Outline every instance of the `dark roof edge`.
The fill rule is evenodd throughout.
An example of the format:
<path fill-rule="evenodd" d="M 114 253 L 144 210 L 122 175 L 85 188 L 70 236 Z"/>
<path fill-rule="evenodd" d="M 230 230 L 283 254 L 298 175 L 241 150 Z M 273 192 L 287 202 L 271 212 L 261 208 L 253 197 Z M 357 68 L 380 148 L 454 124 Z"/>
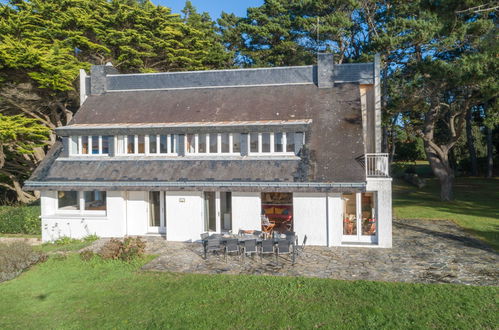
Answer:
<path fill-rule="evenodd" d="M 23 189 L 27 190 L 34 189 L 45 188 L 50 189 L 64 187 L 74 189 L 90 187 L 97 188 L 109 188 L 113 189 L 120 188 L 140 188 L 144 187 L 153 188 L 169 188 L 173 187 L 177 188 L 218 187 L 236 187 L 279 188 L 315 188 L 328 189 L 343 188 L 362 189 L 366 187 L 366 182 L 325 183 L 317 182 L 256 182 L 212 181 L 189 181 L 173 182 L 151 181 L 25 181 Z"/>

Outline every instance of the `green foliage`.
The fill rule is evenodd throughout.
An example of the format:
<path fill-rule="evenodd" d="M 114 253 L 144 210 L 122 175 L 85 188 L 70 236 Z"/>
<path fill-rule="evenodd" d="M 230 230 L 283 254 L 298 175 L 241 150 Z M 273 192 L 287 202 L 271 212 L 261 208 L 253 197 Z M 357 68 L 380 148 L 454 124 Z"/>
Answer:
<path fill-rule="evenodd" d="M 24 271 L 24 270 L 37 263 L 45 261 L 47 257 L 44 253 L 35 250 L 28 244 L 21 242 L 13 242 L 15 243 L 6 244 L 0 243 L 0 282 L 6 281 L 14 278 Z"/>
<path fill-rule="evenodd" d="M 39 217 L 40 213 L 40 205 L 18 205 L 16 206 L 0 206 L 0 234 L 20 234 L 41 235 L 41 222 Z"/>
<path fill-rule="evenodd" d="M 465 328 L 484 329 L 497 327 L 497 287 L 478 287 L 459 285 L 419 284 L 359 281 L 340 281 L 327 279 L 295 277 L 181 274 L 138 271 L 147 260 L 139 259 L 131 263 L 93 258 L 86 262 L 82 262 L 79 255 L 69 255 L 67 259 L 60 261 L 53 258 L 29 271 L 17 280 L 0 284 L 0 324 L 5 328 L 183 328 L 196 329 L 219 328 L 287 328 L 310 329 L 315 327 L 332 328 L 346 328 L 367 329 L 387 328 L 392 329 L 419 328 L 446 329 L 451 328 Z M 280 306 L 278 312 L 265 312 L 275 310 L 276 306 Z M 376 297 L 375 301 L 365 297 Z"/>

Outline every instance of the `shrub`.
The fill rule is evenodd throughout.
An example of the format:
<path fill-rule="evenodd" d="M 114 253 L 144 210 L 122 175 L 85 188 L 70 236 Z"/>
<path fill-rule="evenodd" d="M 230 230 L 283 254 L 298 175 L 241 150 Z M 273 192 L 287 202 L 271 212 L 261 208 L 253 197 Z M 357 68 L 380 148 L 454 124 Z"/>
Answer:
<path fill-rule="evenodd" d="M 6 281 L 14 278 L 19 275 L 22 271 L 35 264 L 46 260 L 47 256 L 42 252 L 33 250 L 31 246 L 23 242 L 16 242 L 8 244 L 0 244 L 0 282 Z"/>
<path fill-rule="evenodd" d="M 19 234 L 40 235 L 41 233 L 40 206 L 35 204 L 30 205 L 4 206 L 0 206 L 0 233 L 11 234 Z"/>
<path fill-rule="evenodd" d="M 61 237 L 53 242 L 52 244 L 59 245 L 67 245 L 78 242 L 81 242 L 81 240 L 75 239 L 65 236 L 63 237 Z"/>
<path fill-rule="evenodd" d="M 93 251 L 89 250 L 85 250 L 80 253 L 80 258 L 84 261 L 88 261 L 92 259 L 95 255 L 95 253 Z"/>
<path fill-rule="evenodd" d="M 139 238 L 135 238 L 127 237 L 123 241 L 116 239 L 112 239 L 103 246 L 99 252 L 99 255 L 104 259 L 109 259 L 120 260 L 129 262 L 136 258 L 143 256 L 145 249 L 145 242 Z"/>
<path fill-rule="evenodd" d="M 96 234 L 92 234 L 90 235 L 89 235 L 83 238 L 83 241 L 86 242 L 93 242 L 99 239 L 99 238 Z"/>

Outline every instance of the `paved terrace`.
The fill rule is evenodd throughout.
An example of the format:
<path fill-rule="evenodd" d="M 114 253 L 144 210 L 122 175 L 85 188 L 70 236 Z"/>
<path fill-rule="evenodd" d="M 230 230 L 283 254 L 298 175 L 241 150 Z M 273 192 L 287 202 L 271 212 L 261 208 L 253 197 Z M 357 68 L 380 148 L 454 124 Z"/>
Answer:
<path fill-rule="evenodd" d="M 160 238 L 148 238 L 147 253 L 160 255 L 142 268 L 143 270 L 208 274 L 240 274 L 318 277 L 345 280 L 365 280 L 422 283 L 451 283 L 473 285 L 499 285 L 499 255 L 487 246 L 472 238 L 456 225 L 448 221 L 398 220 L 394 220 L 394 245 L 392 249 L 381 249 L 336 247 L 332 248 L 312 246 L 307 246 L 304 253 L 298 257 L 295 265 L 291 265 L 290 258 L 281 256 L 278 265 L 275 261 L 275 257 L 265 256 L 262 263 L 259 256 L 242 258 L 238 256 L 229 256 L 226 263 L 223 256 L 209 255 L 207 260 L 203 260 L 203 251 L 201 243 L 187 243 L 167 242 Z"/>

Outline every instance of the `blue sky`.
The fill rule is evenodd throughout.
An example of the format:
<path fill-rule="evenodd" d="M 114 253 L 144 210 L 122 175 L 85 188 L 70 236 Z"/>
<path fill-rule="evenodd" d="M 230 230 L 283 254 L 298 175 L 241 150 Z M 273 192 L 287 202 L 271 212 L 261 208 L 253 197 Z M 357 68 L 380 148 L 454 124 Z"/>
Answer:
<path fill-rule="evenodd" d="M 246 16 L 246 9 L 249 7 L 256 7 L 262 5 L 264 0 L 190 0 L 199 12 L 208 12 L 213 19 L 219 18 L 222 11 L 235 14 L 238 16 Z M 170 7 L 174 13 L 180 13 L 180 10 L 185 6 L 185 0 L 151 0 L 154 4 Z"/>

